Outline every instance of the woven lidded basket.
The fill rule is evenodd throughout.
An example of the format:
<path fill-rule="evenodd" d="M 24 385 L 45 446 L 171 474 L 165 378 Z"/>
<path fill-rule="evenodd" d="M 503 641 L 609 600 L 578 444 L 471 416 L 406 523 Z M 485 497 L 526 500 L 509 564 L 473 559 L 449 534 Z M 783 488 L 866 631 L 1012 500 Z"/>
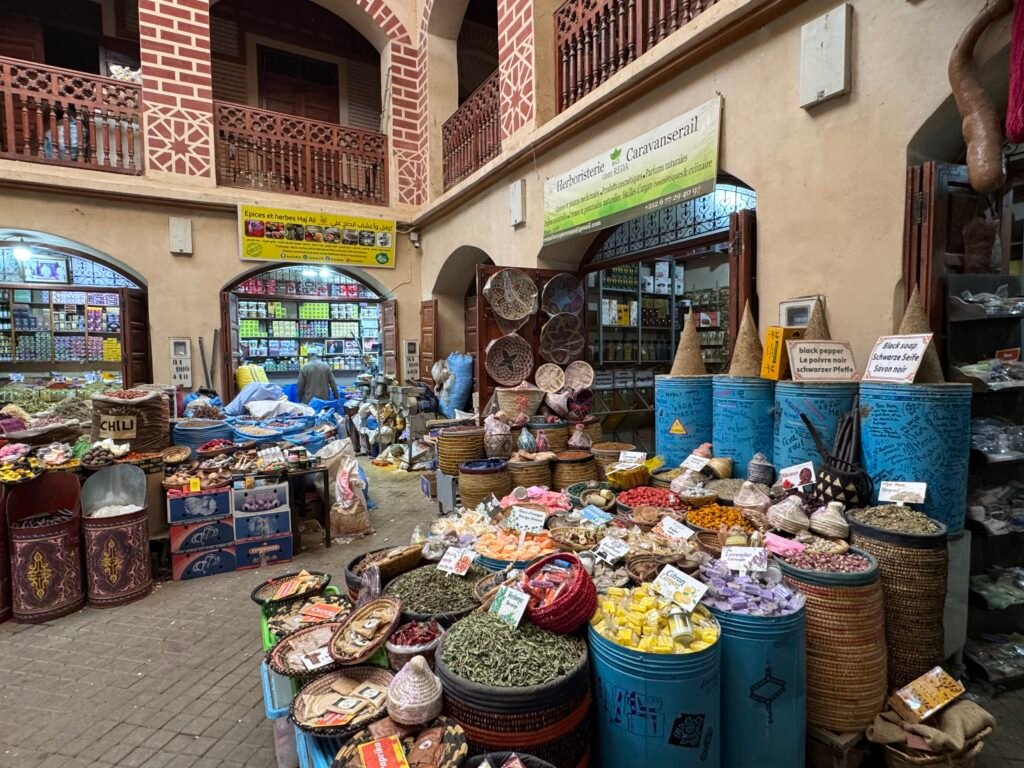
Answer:
<path fill-rule="evenodd" d="M 436 441 L 437 454 L 439 467 L 444 474 L 454 476 L 458 474 L 459 464 L 473 460 L 485 458 L 484 429 L 480 427 L 470 426 L 447 428 L 441 431 Z"/>
<path fill-rule="evenodd" d="M 786 584 L 803 592 L 806 597 L 807 721 L 809 725 L 838 732 L 863 731 L 884 707 L 887 690 L 885 627 L 882 586 L 877 567 L 863 573 L 841 574 L 801 571 L 781 562 Z"/>
<path fill-rule="evenodd" d="M 885 604 L 885 623 L 888 654 L 888 676 L 890 690 L 902 687 L 942 662 L 944 655 L 944 639 L 943 622 L 935 619 L 943 614 L 946 596 L 948 561 L 945 526 L 937 522 L 941 529 L 934 534 L 917 535 L 893 532 L 862 523 L 852 515 L 848 515 L 852 544 L 873 556 L 878 561 Z"/>
<path fill-rule="evenodd" d="M 583 451 L 566 451 L 556 455 L 552 475 L 552 489 L 560 491 L 575 484 L 599 480 L 599 474 L 598 467 L 590 453 Z"/>

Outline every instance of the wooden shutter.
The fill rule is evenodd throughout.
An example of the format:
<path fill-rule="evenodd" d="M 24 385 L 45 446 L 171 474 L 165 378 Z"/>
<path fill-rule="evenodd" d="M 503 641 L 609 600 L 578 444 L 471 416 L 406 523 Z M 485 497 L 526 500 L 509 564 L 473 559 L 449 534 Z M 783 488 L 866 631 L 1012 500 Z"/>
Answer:
<path fill-rule="evenodd" d="M 44 52 L 43 29 L 38 20 L 16 16 L 8 16 L 0 26 L 0 56 L 35 62 L 44 62 Z"/>
<path fill-rule="evenodd" d="M 145 291 L 134 289 L 121 289 L 121 313 L 123 344 L 123 367 L 124 383 L 126 388 L 145 383 L 153 383 L 152 361 L 148 317 L 148 299 Z"/>
<path fill-rule="evenodd" d="M 222 331 L 220 335 L 221 342 L 222 370 L 223 381 L 222 398 L 223 402 L 228 403 L 237 395 L 237 390 L 235 374 L 236 370 L 241 363 L 241 349 L 239 329 L 238 306 L 238 297 L 229 292 L 221 292 L 221 323 Z M 217 382 L 212 382 L 215 387 Z"/>
<path fill-rule="evenodd" d="M 381 331 L 383 362 L 383 373 L 392 375 L 401 382 L 398 358 L 397 327 L 397 300 L 390 300 L 382 303 L 381 320 Z"/>
<path fill-rule="evenodd" d="M 728 322 L 730 359 L 745 305 L 749 299 L 751 311 L 756 321 L 758 317 L 758 306 L 756 286 L 756 214 L 754 210 L 743 210 L 730 215 L 729 253 L 729 315 Z"/>
<path fill-rule="evenodd" d="M 473 391 L 476 391 L 476 383 L 479 377 L 478 371 L 479 365 L 478 354 L 477 304 L 478 299 L 477 295 L 465 298 L 465 316 L 464 351 L 473 357 L 473 370 L 474 384 Z"/>
<path fill-rule="evenodd" d="M 988 206 L 988 198 L 974 191 L 970 186 L 966 166 L 939 162 L 929 162 L 908 168 L 905 213 L 904 255 L 903 259 L 904 301 L 908 300 L 915 286 L 919 287 L 923 304 L 936 335 L 936 343 L 940 350 L 943 345 L 942 332 L 944 325 L 944 296 L 942 281 L 945 274 L 963 272 L 964 250 L 963 226 Z M 1002 236 L 1002 273 L 1008 273 L 1012 217 L 1012 189 L 1008 186 L 997 211 L 1003 223 Z"/>
<path fill-rule="evenodd" d="M 433 382 L 432 375 L 432 367 L 435 361 L 438 329 L 438 318 L 437 314 L 438 302 L 432 299 L 421 302 L 420 315 L 421 328 L 419 358 L 419 379 Z"/>

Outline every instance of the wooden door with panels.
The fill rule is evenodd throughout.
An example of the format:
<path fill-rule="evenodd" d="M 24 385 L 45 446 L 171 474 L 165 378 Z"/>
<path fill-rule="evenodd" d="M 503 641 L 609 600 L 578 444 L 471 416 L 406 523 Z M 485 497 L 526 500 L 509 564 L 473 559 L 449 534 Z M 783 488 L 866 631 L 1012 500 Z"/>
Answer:
<path fill-rule="evenodd" d="M 401 383 L 398 343 L 397 338 L 397 300 L 389 300 L 381 303 L 381 333 L 382 367 L 383 373 L 394 376 Z"/>
<path fill-rule="evenodd" d="M 436 350 L 438 339 L 438 302 L 435 298 L 421 302 L 420 313 L 420 322 L 419 379 L 433 383 L 432 374 L 432 368 L 436 359 Z M 409 372 L 410 376 L 415 372 Z"/>

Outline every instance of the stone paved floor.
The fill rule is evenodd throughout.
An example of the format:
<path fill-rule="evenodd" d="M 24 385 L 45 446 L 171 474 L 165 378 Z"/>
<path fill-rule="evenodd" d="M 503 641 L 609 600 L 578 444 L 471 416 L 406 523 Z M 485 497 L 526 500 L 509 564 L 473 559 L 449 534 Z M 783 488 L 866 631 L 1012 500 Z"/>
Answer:
<path fill-rule="evenodd" d="M 257 609 L 247 596 L 258 580 L 295 568 L 291 564 L 185 582 L 159 584 L 152 595 L 137 604 L 102 611 L 89 609 L 41 626 L 0 623 L 0 768 L 75 768 L 117 766 L 192 768 L 231 766 L 276 768 L 273 727 L 265 718 L 258 668 L 261 657 Z M 325 570 L 342 579 L 344 563 L 363 550 L 407 541 L 415 525 L 427 525 L 437 509 L 419 494 L 418 476 L 367 467 L 373 497 L 380 506 L 372 515 L 377 534 L 349 544 L 306 550 L 295 564 Z M 997 733 L 989 739 L 976 768 L 1024 768 L 1024 689 L 981 700 L 998 718 Z"/>
<path fill-rule="evenodd" d="M 83 768 L 87 766 L 195 767 L 236 766 L 275 768 L 273 726 L 265 718 L 258 666 L 261 658 L 258 611 L 248 594 L 259 580 L 300 566 L 322 569 L 343 580 L 344 563 L 363 550 L 407 542 L 415 525 L 428 525 L 437 508 L 419 493 L 419 475 L 376 469 L 367 465 L 372 498 L 380 505 L 372 514 L 376 535 L 344 545 L 308 549 L 291 564 L 176 583 L 161 582 L 150 596 L 135 604 L 107 610 L 87 609 L 43 625 L 0 624 L 0 768 Z"/>

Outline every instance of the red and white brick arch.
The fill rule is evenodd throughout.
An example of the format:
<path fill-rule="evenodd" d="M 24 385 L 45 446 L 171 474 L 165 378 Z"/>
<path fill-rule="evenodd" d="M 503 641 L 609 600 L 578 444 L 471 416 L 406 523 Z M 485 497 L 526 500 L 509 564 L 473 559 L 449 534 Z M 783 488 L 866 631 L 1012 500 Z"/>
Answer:
<path fill-rule="evenodd" d="M 210 0 L 138 0 L 141 54 L 145 108 L 145 131 L 148 169 L 185 176 L 212 183 L 214 175 L 212 76 L 210 57 Z M 425 141 L 419 112 L 423 82 L 419 53 L 407 30 L 385 0 L 344 0 L 352 3 L 370 17 L 387 38 L 392 69 L 391 88 L 392 119 L 391 144 L 397 163 L 397 193 L 399 202 L 416 205 L 424 201 L 426 185 L 425 160 Z"/>

